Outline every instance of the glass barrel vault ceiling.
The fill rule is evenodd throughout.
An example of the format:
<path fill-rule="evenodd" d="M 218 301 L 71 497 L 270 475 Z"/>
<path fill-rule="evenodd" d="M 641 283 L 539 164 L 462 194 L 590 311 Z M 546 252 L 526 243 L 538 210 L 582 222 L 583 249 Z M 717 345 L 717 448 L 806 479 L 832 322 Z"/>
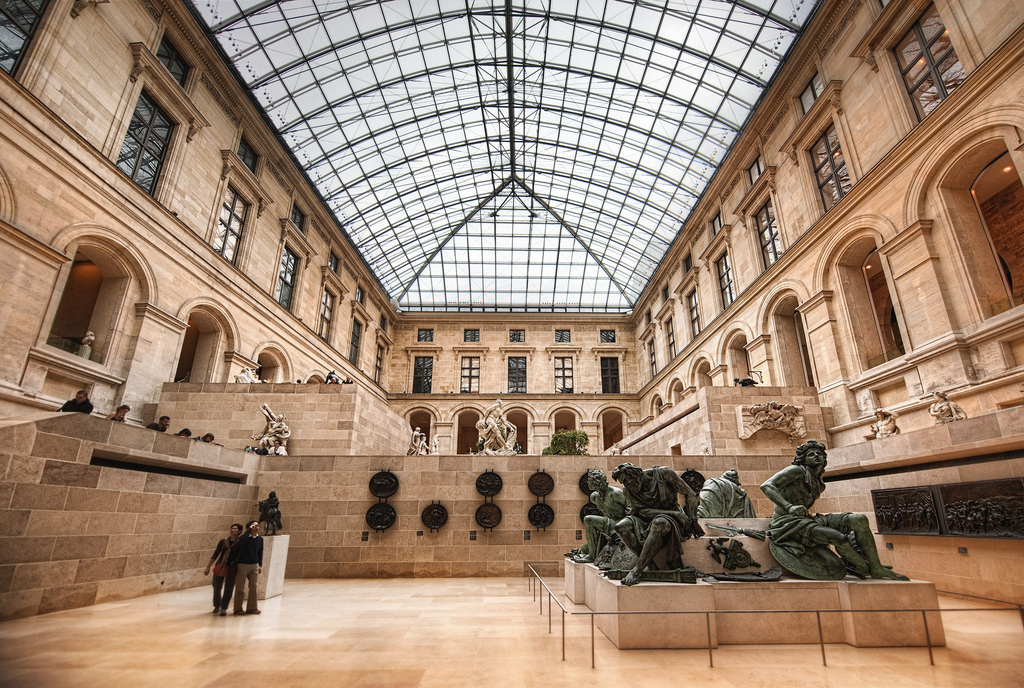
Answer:
<path fill-rule="evenodd" d="M 817 0 L 590 0 L 346 0 L 194 0 L 195 8 L 392 299 L 407 311 L 528 311 L 627 312 L 631 309 L 813 10 Z"/>

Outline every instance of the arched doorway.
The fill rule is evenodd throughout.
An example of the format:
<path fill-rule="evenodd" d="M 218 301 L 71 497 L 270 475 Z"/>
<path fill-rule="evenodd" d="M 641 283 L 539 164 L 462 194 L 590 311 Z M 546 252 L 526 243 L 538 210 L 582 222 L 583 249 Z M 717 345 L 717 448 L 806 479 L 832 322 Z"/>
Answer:
<path fill-rule="evenodd" d="M 775 307 L 771 316 L 772 340 L 775 344 L 778 379 L 772 382 L 784 386 L 816 386 L 805 334 L 802 317 L 797 308 L 798 304 L 796 295 L 790 294 L 781 299 Z"/>
<path fill-rule="evenodd" d="M 281 352 L 272 348 L 267 348 L 260 352 L 256 358 L 258 365 L 256 372 L 258 378 L 269 383 L 291 382 L 290 372 L 286 360 Z"/>
<path fill-rule="evenodd" d="M 712 386 L 712 381 L 710 376 L 711 366 L 710 362 L 703 358 L 697 365 L 694 372 L 694 386 L 699 389 L 708 386 Z"/>
<path fill-rule="evenodd" d="M 458 416 L 457 454 L 468 454 L 476 451 L 479 436 L 476 424 L 481 418 L 480 414 L 473 410 L 464 410 Z"/>
<path fill-rule="evenodd" d="M 516 426 L 517 430 L 516 440 L 519 446 L 519 450 L 521 454 L 528 454 L 529 439 L 528 435 L 529 419 L 525 411 L 517 410 L 507 412 L 506 418 L 509 422 Z"/>
<path fill-rule="evenodd" d="M 684 386 L 681 380 L 677 379 L 673 381 L 670 390 L 669 397 L 673 404 L 679 403 L 682 399 L 684 390 Z"/>
<path fill-rule="evenodd" d="M 749 377 L 751 368 L 748 353 L 746 349 L 747 339 L 744 334 L 740 333 L 733 336 L 729 341 L 726 353 L 729 371 L 727 384 L 732 384 L 733 380 Z"/>
<path fill-rule="evenodd" d="M 624 418 L 620 411 L 614 409 L 610 409 L 603 412 L 600 417 L 601 421 L 602 435 L 602 449 L 606 450 L 624 438 Z"/>
<path fill-rule="evenodd" d="M 322 384 L 325 382 L 325 378 L 321 375 L 315 373 L 310 375 L 310 377 L 306 380 L 306 384 Z"/>
<path fill-rule="evenodd" d="M 652 400 L 651 405 L 651 416 L 656 417 L 660 416 L 662 412 L 662 407 L 665 405 L 660 395 L 655 395 Z"/>
<path fill-rule="evenodd" d="M 217 369 L 222 347 L 223 334 L 221 324 L 209 313 L 199 308 L 190 312 L 187 319 L 188 325 L 183 337 L 174 378 L 174 382 L 212 382 L 216 380 Z"/>
<path fill-rule="evenodd" d="M 553 417 L 555 432 L 566 430 L 577 430 L 577 423 L 576 414 L 570 410 L 564 409 L 556 412 Z"/>
<path fill-rule="evenodd" d="M 1009 153 L 1005 151 L 999 157 L 984 168 L 976 178 L 971 188 L 990 249 L 995 270 L 1002 283 L 1005 300 L 993 300 L 991 306 L 993 315 L 1024 303 L 1024 232 L 1020 229 L 1024 221 L 1024 185 Z"/>
<path fill-rule="evenodd" d="M 91 346 L 90 360 L 101 363 L 105 361 L 116 328 L 118 317 L 130 286 L 131 276 L 121 263 L 105 250 L 93 245 L 82 245 L 76 252 L 47 340 L 47 344 L 73 353 L 79 353 L 83 340 L 90 331 L 94 337 Z"/>
<path fill-rule="evenodd" d="M 419 428 L 424 435 L 429 448 L 432 437 L 432 416 L 428 411 L 422 410 L 412 412 L 409 417 L 410 437 L 414 428 Z"/>
<path fill-rule="evenodd" d="M 837 275 L 849 315 L 851 332 L 850 341 L 855 343 L 862 364 L 866 370 L 905 354 L 903 335 L 894 301 L 891 296 L 890 281 L 886 264 L 881 258 L 873 237 L 862 237 L 850 245 L 843 253 L 837 264 Z"/>

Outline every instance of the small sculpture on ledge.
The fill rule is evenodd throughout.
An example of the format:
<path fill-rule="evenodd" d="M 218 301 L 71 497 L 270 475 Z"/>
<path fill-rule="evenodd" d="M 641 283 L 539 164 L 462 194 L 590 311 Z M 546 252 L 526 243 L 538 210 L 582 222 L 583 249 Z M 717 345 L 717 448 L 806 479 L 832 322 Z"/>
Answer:
<path fill-rule="evenodd" d="M 702 537 L 704 533 L 697 520 L 697 495 L 671 468 L 657 466 L 644 470 L 630 463 L 623 463 L 614 469 L 612 477 L 623 485 L 627 505 L 626 516 L 615 525 L 615 530 L 626 547 L 638 557 L 636 564 L 622 580 L 623 585 L 633 585 L 640 582 L 643 573 L 662 549 L 666 550 L 666 562 L 669 569 L 683 570 L 682 543 L 685 539 Z M 680 506 L 678 498 L 681 493 L 684 499 L 684 506 Z"/>
<path fill-rule="evenodd" d="M 949 400 L 944 392 L 936 391 L 933 394 L 934 399 L 929 408 L 930 415 L 935 418 L 935 425 L 940 425 L 967 419 L 967 415 L 959 405 L 954 401 Z"/>
<path fill-rule="evenodd" d="M 412 433 L 410 441 L 410 445 L 406 454 L 410 456 L 425 455 L 429 454 L 426 436 L 419 427 L 415 427 Z"/>
<path fill-rule="evenodd" d="M 241 384 L 254 383 L 261 383 L 261 380 L 257 378 L 253 369 L 248 367 L 243 367 L 241 371 L 234 376 L 235 383 Z"/>
<path fill-rule="evenodd" d="M 827 456 L 824 444 L 811 440 L 798 447 L 793 463 L 763 483 L 760 488 L 775 505 L 769 531 L 771 553 L 784 568 L 799 576 L 813 580 L 842 580 L 849 570 L 857 576 L 881 579 L 909 580 L 880 563 L 876 545 L 867 517 L 856 513 L 811 514 L 810 509 L 826 487 L 822 479 L 827 465 Z"/>
<path fill-rule="evenodd" d="M 623 456 L 628 455 L 628 450 L 623 449 L 620 442 L 615 442 L 608 452 L 612 456 Z"/>
<path fill-rule="evenodd" d="M 276 535 L 278 530 L 282 528 L 280 507 L 280 503 L 274 491 L 270 491 L 268 498 L 257 503 L 257 507 L 260 509 L 259 521 L 265 523 L 264 531 L 265 535 L 270 536 Z"/>
<path fill-rule="evenodd" d="M 757 381 L 750 377 L 746 377 L 742 378 L 734 378 L 734 386 L 747 387 L 754 387 L 758 385 Z"/>
<path fill-rule="evenodd" d="M 482 446 L 480 454 L 485 455 L 509 455 L 516 454 L 517 436 L 517 427 L 506 419 L 502 410 L 502 403 L 499 398 L 485 413 L 483 418 L 476 423 L 480 441 Z"/>
<path fill-rule="evenodd" d="M 586 535 L 586 542 L 583 547 L 573 553 L 572 560 L 578 563 L 593 563 L 598 555 L 615 535 L 614 526 L 626 516 L 626 499 L 622 490 L 609 486 L 606 474 L 602 471 L 594 469 L 588 471 L 588 485 L 591 491 L 590 500 L 602 515 L 591 514 L 584 517 L 584 523 Z"/>
<path fill-rule="evenodd" d="M 703 518 L 757 518 L 749 497 L 742 487 L 737 472 L 734 468 L 724 472 L 720 478 L 708 478 L 700 491 L 700 502 L 697 509 L 697 516 Z"/>
<path fill-rule="evenodd" d="M 256 448 L 266 450 L 268 454 L 274 446 L 275 439 L 280 442 L 283 447 L 291 432 L 289 426 L 284 422 L 287 417 L 283 414 L 275 415 L 267 403 L 265 403 L 259 408 L 268 421 L 262 434 L 251 435 L 251 439 L 257 442 Z"/>
<path fill-rule="evenodd" d="M 870 429 L 876 439 L 880 439 L 892 436 L 900 433 L 900 429 L 896 423 L 898 417 L 897 413 L 878 408 L 875 410 L 876 422 L 871 424 Z"/>
<path fill-rule="evenodd" d="M 91 359 L 92 349 L 92 345 L 95 340 L 95 335 L 90 329 L 82 339 L 79 347 L 76 353 L 79 356 L 87 359 Z"/>
<path fill-rule="evenodd" d="M 439 441 L 437 435 L 436 435 L 431 439 L 430 452 L 431 455 L 439 455 Z"/>

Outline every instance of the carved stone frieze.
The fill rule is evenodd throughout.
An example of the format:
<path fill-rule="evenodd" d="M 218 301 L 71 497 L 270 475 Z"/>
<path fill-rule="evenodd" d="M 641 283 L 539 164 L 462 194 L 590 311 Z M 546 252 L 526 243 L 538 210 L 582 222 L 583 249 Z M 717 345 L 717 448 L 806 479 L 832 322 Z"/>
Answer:
<path fill-rule="evenodd" d="M 803 407 L 772 400 L 764 403 L 747 406 L 737 406 L 737 412 L 739 431 L 739 438 L 745 440 L 750 438 L 756 433 L 762 430 L 777 430 L 785 433 L 792 439 L 799 439 L 806 436 L 806 427 L 803 415 Z"/>

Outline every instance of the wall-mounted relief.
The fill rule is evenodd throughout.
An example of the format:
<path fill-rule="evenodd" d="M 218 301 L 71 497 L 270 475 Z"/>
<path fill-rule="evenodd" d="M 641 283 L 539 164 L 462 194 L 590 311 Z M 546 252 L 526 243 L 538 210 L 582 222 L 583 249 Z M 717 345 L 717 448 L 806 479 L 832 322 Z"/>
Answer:
<path fill-rule="evenodd" d="M 756 433 L 763 430 L 776 430 L 787 434 L 790 439 L 800 439 L 806 436 L 806 429 L 802 407 L 773 400 L 762 404 L 737 407 L 737 413 L 740 439 L 746 440 L 750 438 Z"/>

